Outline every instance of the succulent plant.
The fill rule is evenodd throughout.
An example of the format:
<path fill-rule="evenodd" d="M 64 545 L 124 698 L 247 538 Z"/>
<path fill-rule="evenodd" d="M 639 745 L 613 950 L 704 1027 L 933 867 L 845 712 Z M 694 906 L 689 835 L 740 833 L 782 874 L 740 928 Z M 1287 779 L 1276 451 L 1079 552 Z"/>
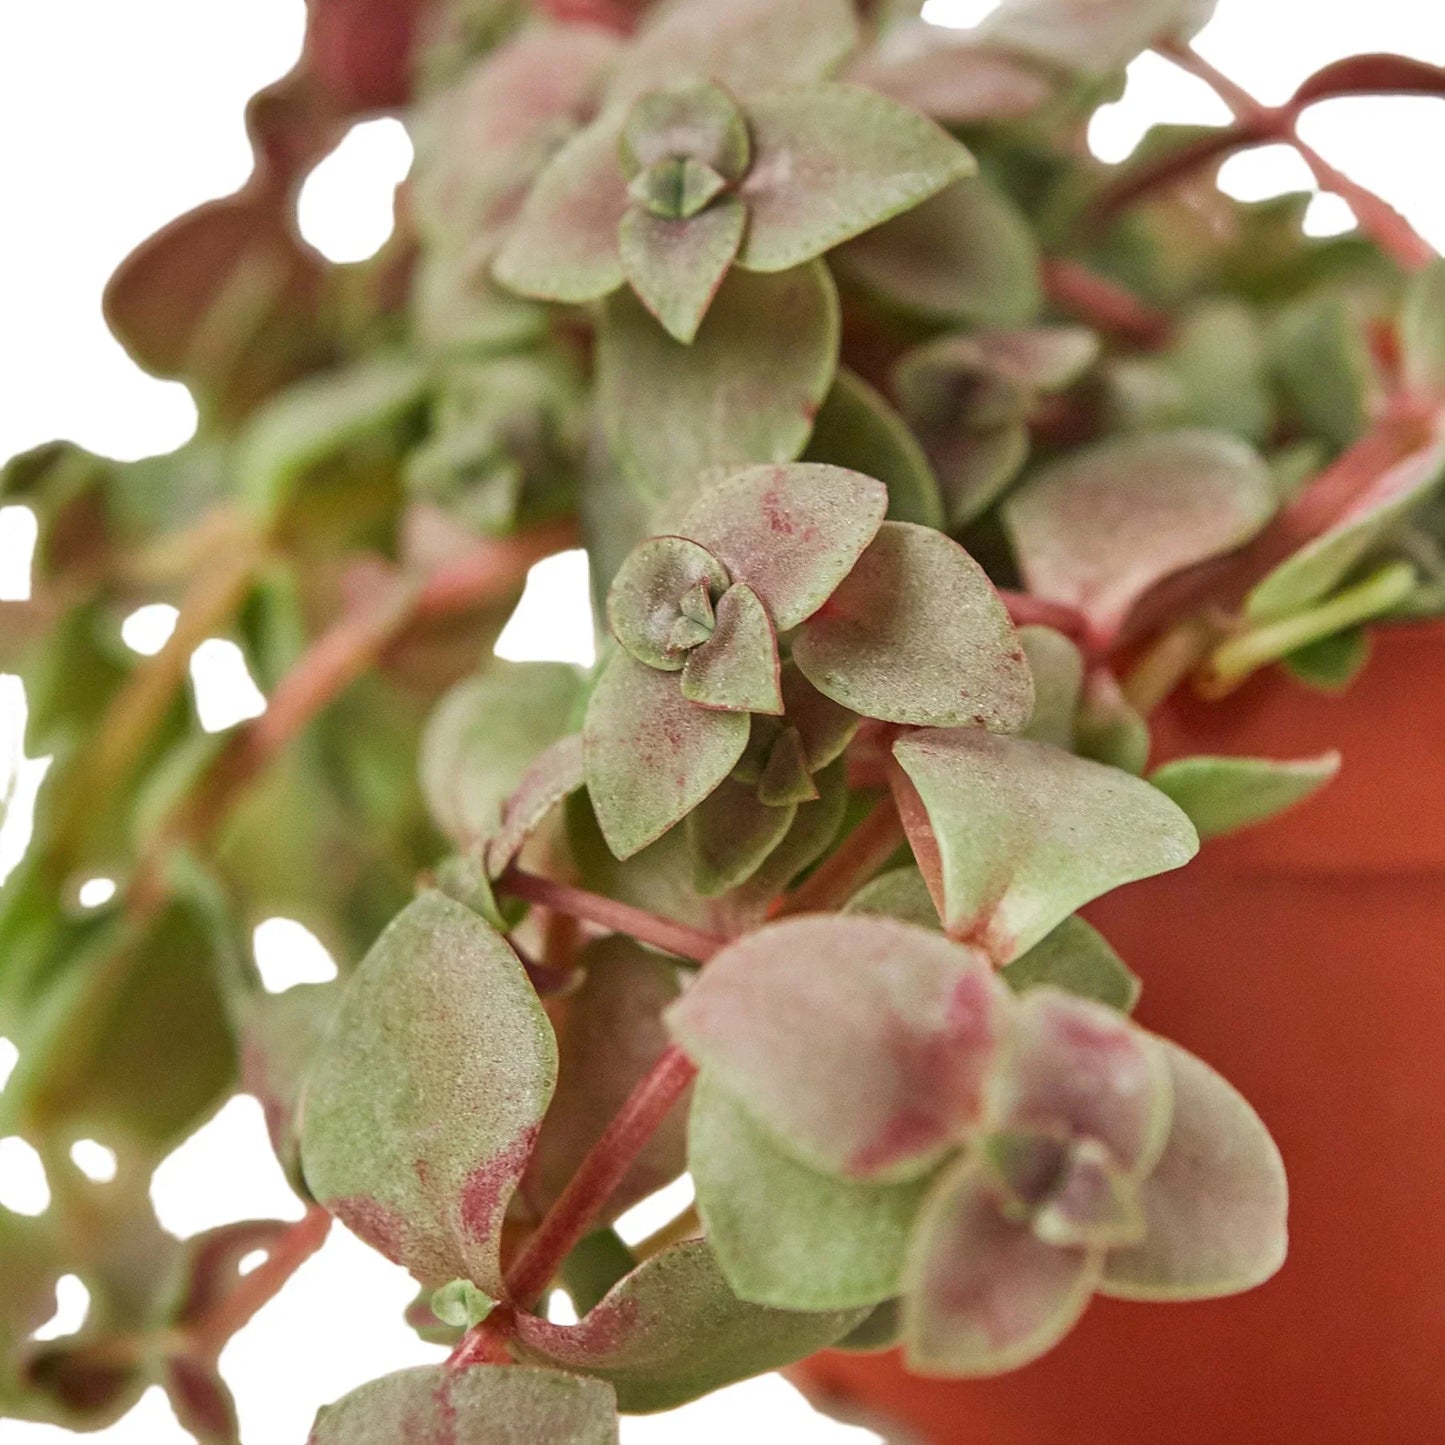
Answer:
<path fill-rule="evenodd" d="M 824 1348 L 900 1348 L 915 1371 L 963 1377 L 1012 1369 L 1053 1346 L 1094 1296 L 1188 1301 L 1260 1285 L 1284 1260 L 1287 1188 L 1279 1154 L 1252 1107 L 1208 1065 L 1130 1017 L 1151 960 L 1123 961 L 1078 911 L 1107 891 L 1188 863 L 1202 838 L 1263 820 L 1327 783 L 1340 759 L 1183 758 L 1149 770 L 1149 713 L 1181 684 L 1221 698 L 1262 667 L 1342 689 L 1367 655 L 1370 627 L 1445 611 L 1445 269 L 1396 213 L 1313 155 L 1295 122 L 1316 101 L 1369 91 L 1445 94 L 1445 71 L 1391 56 L 1328 65 L 1279 107 L 1260 107 L 1189 48 L 1209 0 L 1006 0 L 973 32 L 929 27 L 906 0 L 314 1 L 303 60 L 249 109 L 257 168 L 242 190 L 177 220 L 124 262 L 106 297 L 112 327 L 142 365 L 190 385 L 202 412 L 197 436 L 174 454 L 123 465 L 58 442 L 9 462 L 0 494 L 40 520 L 31 600 L 0 603 L 0 664 L 25 679 L 31 755 L 52 754 L 28 855 L 0 892 L 0 1031 L 19 1046 L 0 1121 L 42 1153 L 55 1201 L 38 1220 L 0 1212 L 0 1412 L 94 1429 L 160 1382 L 199 1441 L 239 1438 L 219 1351 L 339 1221 L 417 1280 L 411 1323 L 452 1350 L 445 1363 L 381 1378 L 321 1412 L 313 1442 L 617 1440 L 617 1411 L 660 1411 Z M 256 1094 L 306 1218 L 233 1226 L 181 1242 L 159 1228 L 145 1189 L 154 1167 L 236 1090 Z M 330 266 L 295 231 L 295 186 L 355 115 L 403 107 L 418 147 L 392 241 L 370 262 Z M 1119 168 L 1092 159 L 1081 137 L 1129 63 L 1150 47 L 1215 84 L 1236 118 L 1218 129 L 1160 128 Z M 499 661 L 491 651 L 534 562 L 581 543 L 594 584 L 598 666 Z M 1348 236 L 1306 237 L 1301 196 L 1241 204 L 1212 184 L 1221 160 L 1264 139 L 1292 142 L 1360 221 Z M 202 732 L 182 692 L 189 653 L 213 634 L 236 639 L 268 699 L 265 714 L 222 735 Z M 273 913 L 306 922 L 342 963 L 337 982 L 266 992 L 246 940 Z M 690 1169 L 697 1203 L 643 1245 L 624 1244 L 615 1218 Z M 80 1274 L 96 1303 L 79 1336 L 35 1341 L 61 1273 Z M 147 659 L 120 645 L 120 619 L 154 600 L 178 606 L 173 638 Z M 116 1151 L 118 1177 L 96 1184 L 67 1155 L 82 1136 Z M 560 1287 L 580 1320 L 551 1322 L 537 1302 Z M 115 899 L 86 909 L 78 884 L 106 875 Z"/>

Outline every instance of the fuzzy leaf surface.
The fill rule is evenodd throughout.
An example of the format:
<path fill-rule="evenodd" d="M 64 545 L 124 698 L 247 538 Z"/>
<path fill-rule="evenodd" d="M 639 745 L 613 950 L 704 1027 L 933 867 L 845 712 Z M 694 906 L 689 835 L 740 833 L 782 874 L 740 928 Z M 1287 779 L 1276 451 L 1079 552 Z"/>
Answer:
<path fill-rule="evenodd" d="M 861 87 L 828 83 L 791 87 L 754 98 L 747 107 L 755 157 L 740 192 L 749 212 L 748 234 L 739 256 L 740 265 L 766 273 L 796 266 L 922 202 L 977 167 L 966 149 L 930 120 L 898 102 Z"/>
<path fill-rule="evenodd" d="M 1027 951 L 1080 905 L 1120 885 L 1183 865 L 1198 849 L 1197 835 L 1184 812 L 1149 784 L 1116 769 L 1070 755 L 1045 744 L 995 736 L 977 728 L 921 732 L 898 740 L 893 753 L 919 794 L 938 846 L 947 926 L 952 935 L 978 943 L 1001 965 Z"/>
<path fill-rule="evenodd" d="M 1117 1297 L 1141 1300 L 1182 1300 L 1214 1297 L 1249 1289 L 1269 1278 L 1283 1263 L 1287 1245 L 1287 1182 L 1280 1154 L 1262 1121 L 1239 1093 L 1209 1066 L 1165 1039 L 1158 1041 L 1172 1075 L 1173 1123 L 1162 1157 L 1139 1190 L 1147 1221 L 1146 1239 L 1137 1246 L 1109 1253 L 1100 1289 Z"/>
<path fill-rule="evenodd" d="M 583 730 L 584 763 L 588 790 L 603 835 L 617 858 L 628 858 L 654 841 L 689 813 L 727 776 L 746 748 L 749 732 L 748 714 L 702 708 L 684 699 L 676 676 L 649 668 L 620 650 L 607 664 L 590 699 Z"/>
<path fill-rule="evenodd" d="M 726 590 L 716 604 L 716 623 L 711 636 L 688 654 L 681 676 L 681 691 L 685 698 L 706 708 L 779 715 L 783 710 L 777 637 L 767 610 L 755 590 L 742 581 Z"/>
<path fill-rule="evenodd" d="M 984 1083 L 994 1061 L 1010 998 L 977 951 L 891 919 L 860 915 L 803 917 L 772 924 L 731 944 L 716 956 L 667 1016 L 673 1036 L 702 1067 L 801 1161 L 825 1172 L 881 1181 L 915 1178 L 929 1170 L 944 1149 L 967 1134 L 980 1116 Z"/>
<path fill-rule="evenodd" d="M 559 739 L 539 752 L 518 784 L 503 804 L 501 828 L 487 842 L 485 857 L 487 872 L 494 877 L 499 876 L 514 859 L 551 811 L 572 793 L 584 786 L 585 780 L 581 733 L 572 733 Z"/>
<path fill-rule="evenodd" d="M 658 500 L 693 485 L 712 468 L 791 461 L 806 445 L 812 421 L 831 384 L 837 363 L 840 323 L 836 291 L 825 267 L 815 264 L 768 276 L 732 270 L 722 283 L 690 347 L 673 339 L 629 292 L 620 292 L 609 301 L 599 332 L 597 390 L 599 412 L 612 453 L 633 487 Z"/>
<path fill-rule="evenodd" d="M 1033 947 L 1001 970 L 1001 977 L 1019 992 L 1045 985 L 1082 998 L 1091 999 L 1127 1014 L 1135 1005 L 1142 987 L 1139 978 L 1124 964 L 1107 940 L 1085 920 L 1075 915 L 1065 919 Z"/>
<path fill-rule="evenodd" d="M 503 1293 L 498 1253 L 503 1215 L 524 1169 L 555 1086 L 557 1068 L 556 1040 L 531 984 L 506 940 L 473 912 L 436 892 L 422 894 L 397 916 L 355 972 L 308 1084 L 302 1142 L 304 1173 L 314 1195 L 359 1236 L 428 1285 L 468 1278 L 495 1298 Z"/>
<path fill-rule="evenodd" d="M 635 207 L 624 216 L 619 229 L 620 256 L 626 277 L 646 307 L 676 341 L 690 345 L 742 242 L 747 221 L 747 210 L 737 198 L 728 196 L 687 219 L 669 219 Z"/>
<path fill-rule="evenodd" d="M 1334 778 L 1340 767 L 1341 755 L 1333 751 L 1314 758 L 1291 760 L 1202 756 L 1179 759 L 1162 766 L 1149 775 L 1149 782 L 1169 796 L 1190 818 L 1202 839 L 1231 832 L 1263 822 L 1303 801 Z"/>
<path fill-rule="evenodd" d="M 692 1240 L 670 1247 L 641 1264 L 575 1326 L 560 1326 L 527 1314 L 518 1319 L 518 1338 L 532 1355 L 602 1379 L 615 1387 L 620 1408 L 633 1413 L 670 1409 L 733 1382 L 789 1364 L 827 1346 L 859 1322 L 863 1311 L 785 1312 L 741 1301 L 731 1290 L 706 1240 Z"/>
<path fill-rule="evenodd" d="M 1013 731 L 1026 723 L 1033 705 L 1033 683 L 1008 612 L 983 570 L 959 545 L 938 531 L 908 523 L 885 522 L 854 568 L 795 641 L 793 660 L 818 690 L 854 712 L 888 721 L 930 727 L 974 726 Z"/>

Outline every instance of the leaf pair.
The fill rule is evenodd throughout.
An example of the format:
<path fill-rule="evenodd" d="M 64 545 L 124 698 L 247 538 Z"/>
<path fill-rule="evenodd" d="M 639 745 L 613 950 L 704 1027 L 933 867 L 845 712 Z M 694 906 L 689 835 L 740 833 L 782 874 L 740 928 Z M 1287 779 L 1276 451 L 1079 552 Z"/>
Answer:
<path fill-rule="evenodd" d="M 669 1014 L 675 1034 L 704 1069 L 693 1109 L 690 1158 L 704 1224 L 729 1280 L 742 1296 L 784 1308 L 865 1307 L 899 1296 L 906 1357 L 914 1368 L 951 1374 L 993 1373 L 1033 1359 L 1069 1329 L 1096 1288 L 1143 1299 L 1196 1297 L 1250 1287 L 1278 1267 L 1284 1240 L 1284 1176 L 1271 1140 L 1240 1097 L 1206 1067 L 1102 1005 L 1048 988 L 1029 989 L 1017 1002 L 976 951 L 905 924 L 859 915 L 800 919 L 764 928 L 721 953 Z"/>

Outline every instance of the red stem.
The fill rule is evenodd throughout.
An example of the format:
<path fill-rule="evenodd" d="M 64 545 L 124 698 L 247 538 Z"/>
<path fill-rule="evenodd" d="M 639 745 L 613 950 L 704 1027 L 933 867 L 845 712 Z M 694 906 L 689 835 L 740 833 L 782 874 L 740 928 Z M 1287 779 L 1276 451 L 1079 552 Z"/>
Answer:
<path fill-rule="evenodd" d="M 1167 341 L 1171 329 L 1169 318 L 1149 306 L 1124 287 L 1077 262 L 1063 258 L 1050 258 L 1043 261 L 1042 274 L 1046 292 L 1053 302 L 1098 329 L 1149 348 L 1158 347 Z"/>
<path fill-rule="evenodd" d="M 882 798 L 848 836 L 838 850 L 792 893 L 781 900 L 774 912 L 775 916 L 824 911 L 837 908 L 873 877 L 905 841 L 904 829 L 892 797 Z"/>
<path fill-rule="evenodd" d="M 637 940 L 678 956 L 704 963 L 726 945 L 725 940 L 677 922 L 573 885 L 559 882 L 512 867 L 496 883 L 499 890 L 545 908 L 596 924 L 610 931 L 625 933 Z"/>
<path fill-rule="evenodd" d="M 1081 644 L 1086 643 L 1089 633 L 1089 624 L 1082 614 L 1071 606 L 1010 589 L 999 589 L 999 593 L 1015 626 L 1041 625 L 1053 628 Z"/>
<path fill-rule="evenodd" d="M 631 1168 L 650 1138 L 697 1074 L 696 1067 L 675 1044 L 665 1049 L 582 1161 L 578 1169 L 506 1273 L 509 1294 L 518 1307 L 530 1308 L 555 1276 L 565 1258 L 585 1234 Z"/>

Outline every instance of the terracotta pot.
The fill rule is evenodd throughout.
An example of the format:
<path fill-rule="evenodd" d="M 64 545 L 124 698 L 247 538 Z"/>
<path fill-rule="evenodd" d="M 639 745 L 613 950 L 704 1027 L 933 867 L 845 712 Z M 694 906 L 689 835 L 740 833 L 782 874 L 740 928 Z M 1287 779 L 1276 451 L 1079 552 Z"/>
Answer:
<path fill-rule="evenodd" d="M 1273 672 L 1220 704 L 1180 699 L 1158 721 L 1159 757 L 1208 752 L 1295 756 L 1339 746 L 1346 758 L 1342 775 L 1318 797 L 1270 825 L 1211 843 L 1190 867 L 1102 899 L 1089 913 L 1146 981 L 1138 1017 L 1214 1062 L 1253 1101 L 1279 1141 L 1291 1179 L 1291 1252 L 1283 1271 L 1263 1288 L 1231 1299 L 1192 1305 L 1140 1305 L 1097 1299 L 1073 1334 L 1046 1359 L 1004 1378 L 978 1382 L 927 1382 L 906 1376 L 895 1356 L 823 1355 L 805 1365 L 805 1387 L 855 1400 L 900 1422 L 933 1445 L 1436 1445 L 1445 1439 L 1445 767 L 1445 625 L 1382 630 L 1367 669 L 1343 697 L 1322 697 Z"/>

